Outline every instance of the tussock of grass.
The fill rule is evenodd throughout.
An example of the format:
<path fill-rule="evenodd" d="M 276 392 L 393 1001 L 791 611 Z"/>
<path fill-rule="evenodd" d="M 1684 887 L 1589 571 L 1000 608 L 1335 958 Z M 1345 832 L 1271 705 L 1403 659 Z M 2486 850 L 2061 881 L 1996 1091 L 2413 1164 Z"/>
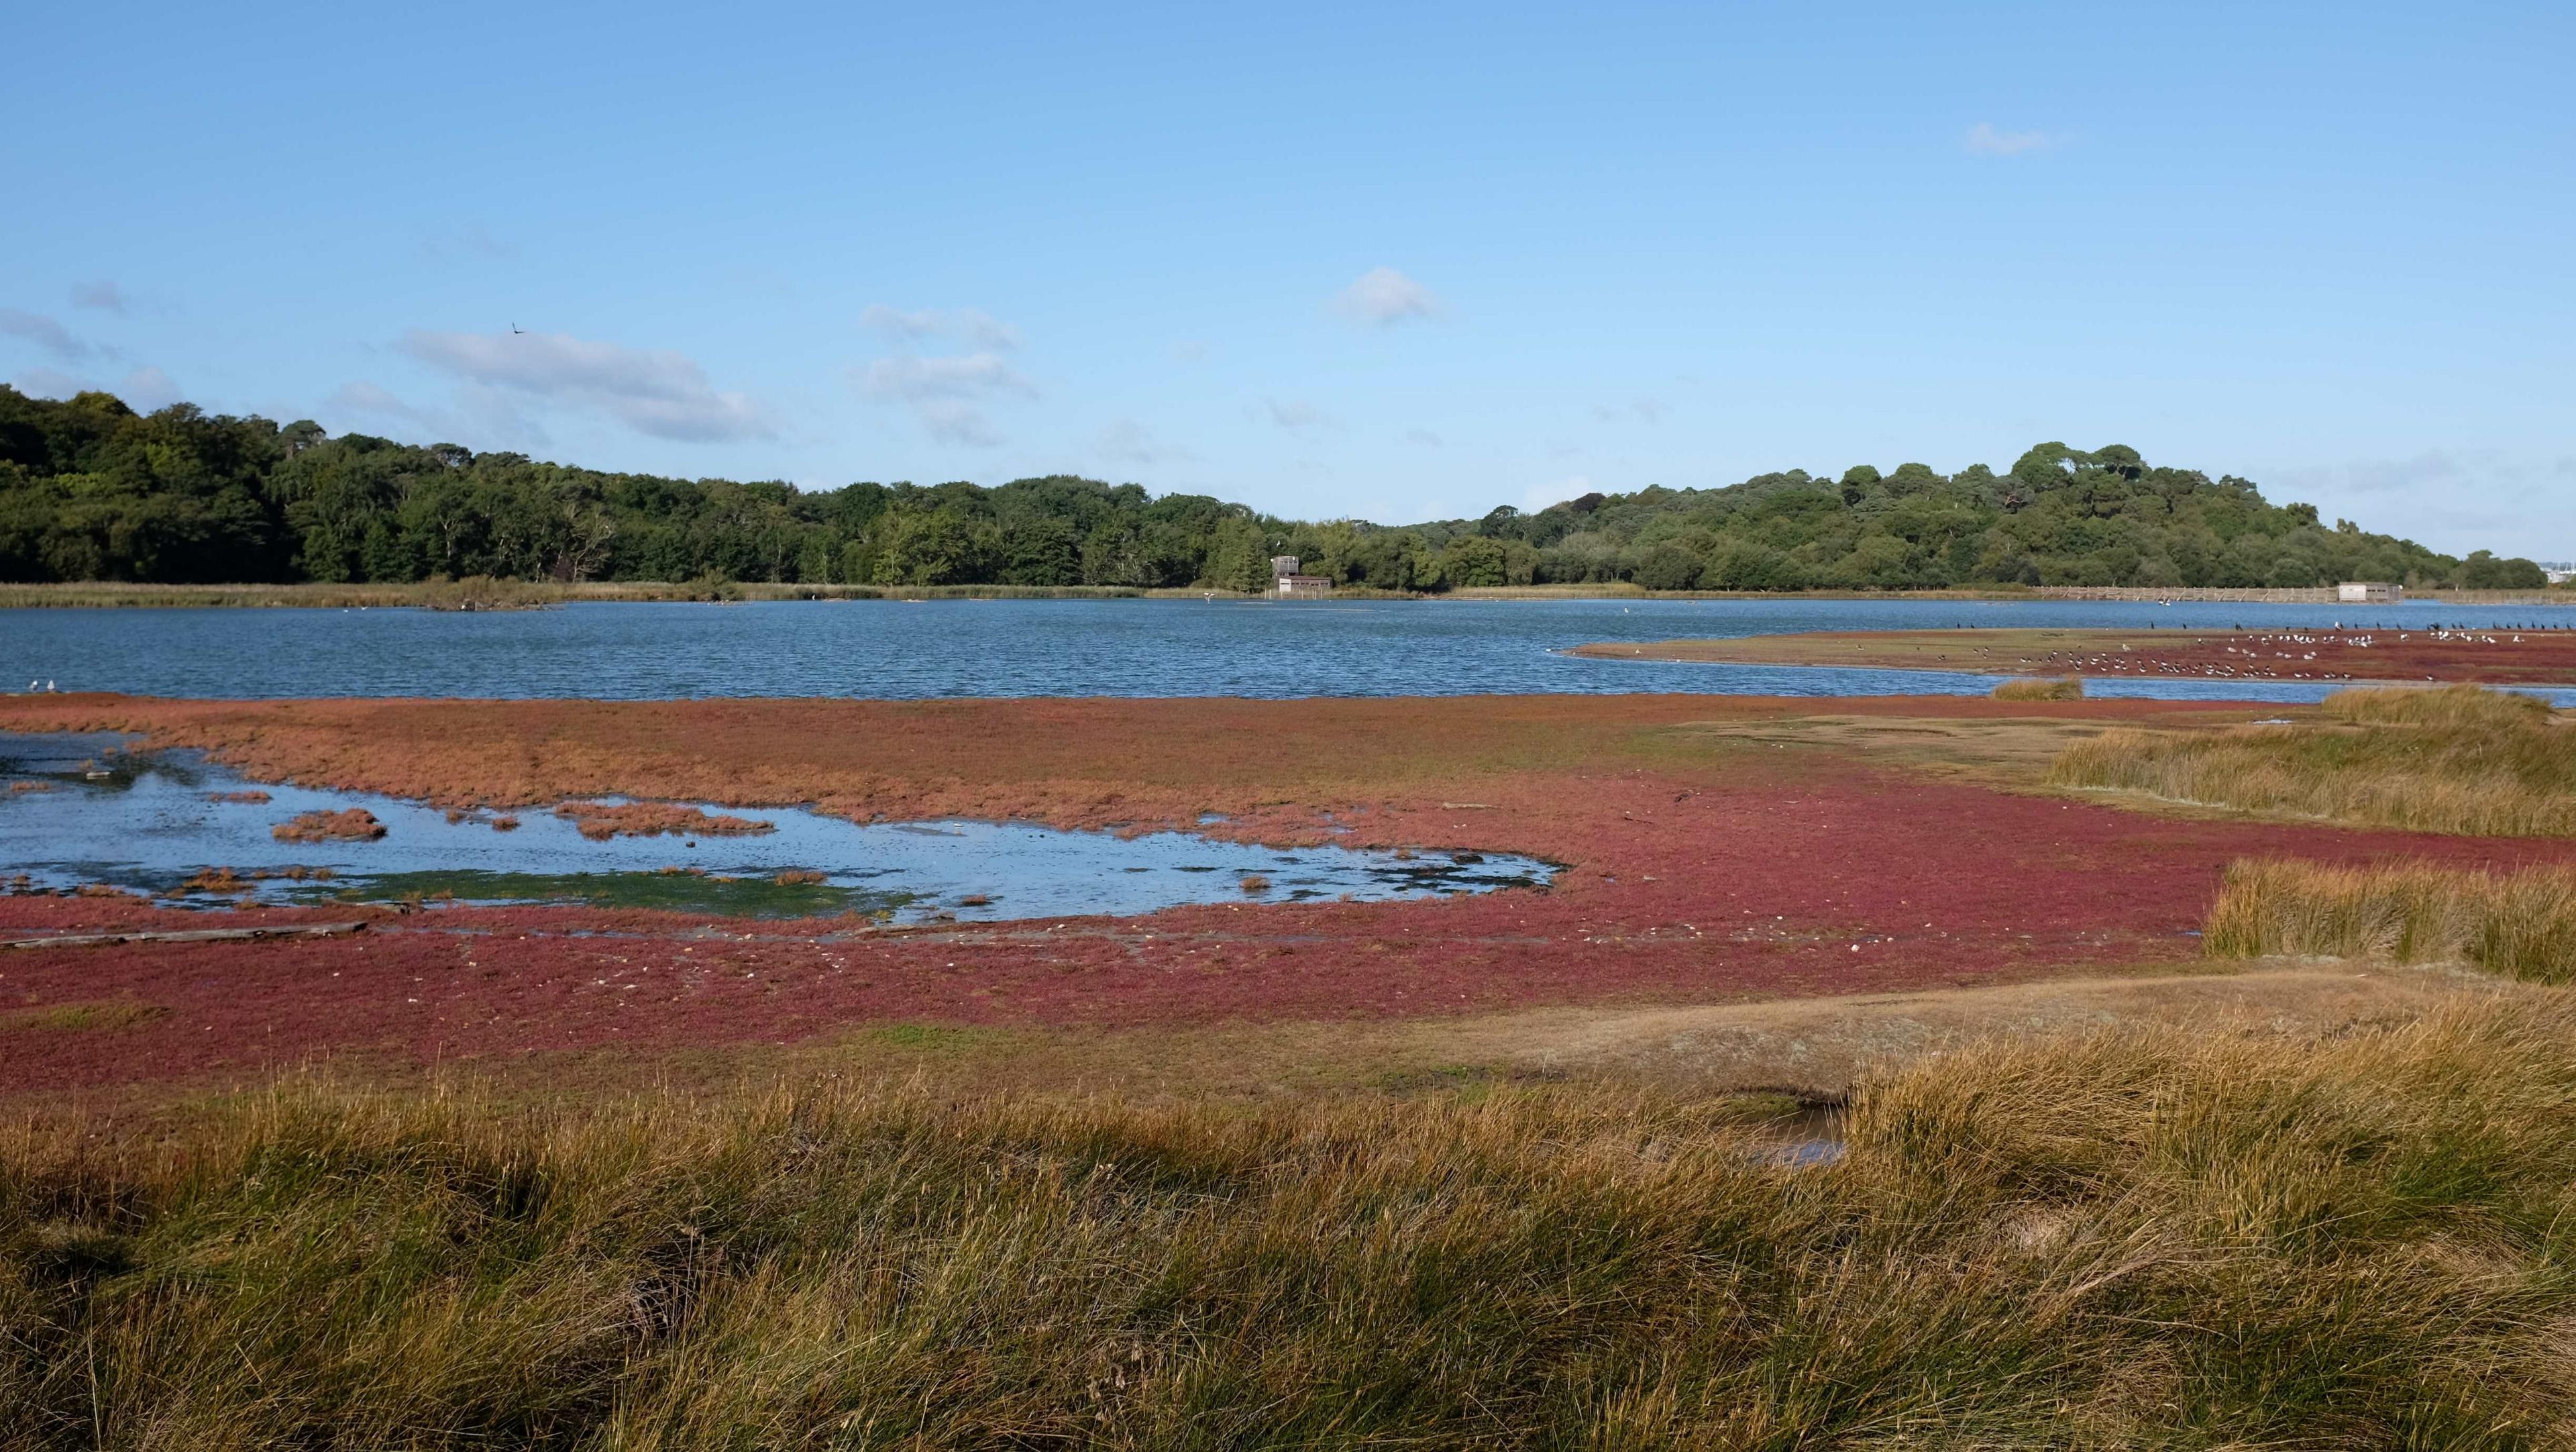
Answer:
<path fill-rule="evenodd" d="M 1980 1049 L 1933 1060 L 1866 1089 L 1849 1110 L 1847 1159 L 1797 1170 L 1760 1155 L 1754 1133 L 1695 1103 L 1554 1087 L 1248 1109 L 1063 1100 L 947 1102 L 887 1090 L 619 1103 L 587 1111 L 293 1087 L 148 1135 L 69 1118 L 0 1127 L 0 1446 L 624 1448 L 987 1446 L 2399 1446 L 2554 1446 L 2571 1432 L 2576 1153 L 2576 1007 L 2530 989 L 2413 1026 L 2313 1044 L 2158 1032 Z"/>
<path fill-rule="evenodd" d="M 2434 688 L 2352 688 L 2331 693 L 2320 706 L 2327 715 L 2349 723 L 2510 730 L 2547 725 L 2553 713 L 2548 703 L 2535 695 L 2463 684 Z"/>
<path fill-rule="evenodd" d="M 2058 701 L 2082 699 L 2085 694 L 2081 678 L 2020 677 L 2000 682 L 1990 693 L 1992 699 L 2010 701 Z"/>
<path fill-rule="evenodd" d="M 2513 977 L 2560 984 L 2576 979 L 2576 868 L 2544 865 L 2502 875 L 2413 862 L 2349 868 L 2294 860 L 2232 863 L 2206 929 L 2205 950 L 2213 956 L 2238 958 L 2287 955 L 2383 958 L 2402 963 L 2465 962 Z"/>
<path fill-rule="evenodd" d="M 2576 836 L 2576 738 L 2538 698 L 2465 686 L 2441 689 L 2355 689 L 2328 696 L 2323 709 L 2340 724 L 2248 726 L 2213 732 L 2164 732 L 2119 728 L 2068 746 L 2052 764 L 2048 779 L 2056 785 L 2137 792 L 2165 799 L 2327 819 L 2351 824 L 2468 835 Z"/>

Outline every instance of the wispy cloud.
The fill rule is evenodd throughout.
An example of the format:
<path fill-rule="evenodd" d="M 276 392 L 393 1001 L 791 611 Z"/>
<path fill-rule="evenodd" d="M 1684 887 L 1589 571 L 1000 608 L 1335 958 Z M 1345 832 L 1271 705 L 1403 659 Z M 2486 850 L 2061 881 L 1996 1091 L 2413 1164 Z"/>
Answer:
<path fill-rule="evenodd" d="M 2000 156 L 2016 156 L 2053 148 L 2061 143 L 2062 138 L 2040 131 L 2004 131 L 1990 123 L 1981 121 L 1968 128 L 1963 141 L 1965 149 L 1972 154 Z"/>
<path fill-rule="evenodd" d="M 1363 274 L 1336 296 L 1334 307 L 1346 317 L 1369 326 L 1390 326 L 1408 321 L 1433 319 L 1443 314 L 1445 306 L 1427 287 L 1391 267 L 1379 266 Z"/>
<path fill-rule="evenodd" d="M 414 442 L 471 442 L 477 447 L 542 448 L 552 442 L 546 431 L 519 411 L 512 396 L 503 390 L 469 383 L 459 388 L 457 409 L 416 406 L 371 381 L 357 380 L 341 385 L 324 403 L 322 413 L 326 422 L 356 417 L 375 426 L 399 425 Z"/>
<path fill-rule="evenodd" d="M 129 311 L 130 301 L 114 281 L 101 279 L 74 285 L 70 294 L 73 306 L 124 315 Z"/>
<path fill-rule="evenodd" d="M 62 361 L 75 363 L 84 361 L 98 353 L 99 349 L 74 335 L 59 322 L 48 316 L 16 309 L 0 308 L 0 336 L 14 337 L 34 344 Z"/>
<path fill-rule="evenodd" d="M 1257 417 L 1265 417 L 1276 426 L 1295 432 L 1331 424 L 1335 420 L 1307 401 L 1265 398 L 1255 411 Z"/>
<path fill-rule="evenodd" d="M 1112 422 L 1101 434 L 1096 449 L 1101 458 L 1114 462 L 1141 465 L 1186 461 L 1195 457 L 1190 451 L 1160 441 L 1141 423 L 1131 418 L 1122 418 Z"/>
<path fill-rule="evenodd" d="M 860 326 L 908 341 L 955 337 L 981 350 L 1017 350 L 1025 344 L 1020 330 L 977 308 L 901 310 L 882 304 L 872 304 L 863 312 Z"/>
<path fill-rule="evenodd" d="M 152 412 L 180 401 L 183 393 L 171 376 L 158 366 L 146 365 L 132 370 L 121 382 L 116 391 L 121 399 L 140 412 Z"/>
<path fill-rule="evenodd" d="M 1206 361 L 1211 351 L 1208 344 L 1201 340 L 1185 339 L 1176 341 L 1171 346 L 1172 357 L 1180 361 L 1194 364 Z"/>
<path fill-rule="evenodd" d="M 1524 513 L 1537 513 L 1552 505 L 1572 500 L 1593 491 L 1593 486 L 1588 476 L 1574 475 L 1559 480 L 1530 486 L 1524 491 L 1522 507 Z"/>
<path fill-rule="evenodd" d="M 1037 387 L 998 354 L 989 351 L 963 355 L 923 357 L 909 355 L 876 359 L 855 372 L 853 382 L 859 392 L 877 401 L 906 407 L 934 440 L 990 448 L 1003 440 L 979 404 L 998 397 L 1037 397 Z"/>
<path fill-rule="evenodd" d="M 603 414 L 647 435 L 680 441 L 703 442 L 773 437 L 777 429 L 766 411 L 742 393 L 715 390 L 700 365 L 677 350 L 632 348 L 557 333 L 449 333 L 414 329 L 399 342 L 401 351 L 472 384 L 517 398 Z"/>
<path fill-rule="evenodd" d="M 1422 447 L 1437 448 L 1444 446 L 1444 441 L 1440 435 L 1430 429 L 1419 427 L 1414 427 L 1407 430 L 1403 437 L 1405 442 Z"/>
<path fill-rule="evenodd" d="M 1669 411 L 1668 405 L 1658 400 L 1642 398 L 1625 405 L 1595 405 L 1594 412 L 1596 419 L 1605 423 L 1633 420 L 1651 425 L 1660 423 Z"/>
<path fill-rule="evenodd" d="M 33 397 L 53 399 L 67 399 L 89 387 L 83 380 L 51 368 L 37 367 L 24 370 L 12 376 L 10 383 L 20 391 Z"/>

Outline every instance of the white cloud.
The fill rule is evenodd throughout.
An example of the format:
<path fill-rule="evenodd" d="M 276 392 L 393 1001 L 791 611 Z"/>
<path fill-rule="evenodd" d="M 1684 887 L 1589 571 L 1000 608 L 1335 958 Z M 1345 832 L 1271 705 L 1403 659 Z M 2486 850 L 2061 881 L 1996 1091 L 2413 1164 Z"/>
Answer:
<path fill-rule="evenodd" d="M 1210 347 L 1205 341 L 1186 339 L 1176 341 L 1170 346 L 1173 357 L 1180 361 L 1194 364 L 1204 362 L 1210 355 Z"/>
<path fill-rule="evenodd" d="M 766 412 L 744 394 L 716 391 L 697 362 L 674 350 L 647 350 L 549 333 L 443 333 L 414 329 L 398 345 L 411 356 L 510 400 L 536 400 L 608 415 L 643 434 L 674 440 L 701 442 L 775 436 L 776 429 Z"/>
<path fill-rule="evenodd" d="M 1255 416 L 1265 416 L 1276 426 L 1293 431 L 1301 431 L 1330 424 L 1334 421 L 1310 402 L 1299 400 L 1284 401 L 1269 397 L 1263 401 Z"/>
<path fill-rule="evenodd" d="M 1018 329 L 977 308 L 946 310 L 935 309 L 901 310 L 882 304 L 872 304 L 862 313 L 861 326 L 910 341 L 939 337 L 957 337 L 980 349 L 1017 350 L 1025 341 Z"/>
<path fill-rule="evenodd" d="M 1407 430 L 1403 439 L 1408 443 L 1424 447 L 1437 448 L 1442 447 L 1444 442 L 1441 436 L 1428 428 L 1415 427 Z"/>
<path fill-rule="evenodd" d="M 114 281 L 102 279 L 75 285 L 71 291 L 71 300 L 76 307 L 94 309 L 122 315 L 129 311 L 129 300 Z"/>
<path fill-rule="evenodd" d="M 33 343 L 62 361 L 79 363 L 100 350 L 76 337 L 53 318 L 17 309 L 0 308 L 0 336 L 15 337 Z"/>
<path fill-rule="evenodd" d="M 166 372 L 157 366 L 145 365 L 130 372 L 115 391 L 131 407 L 140 412 L 152 412 L 182 400 L 181 390 Z"/>
<path fill-rule="evenodd" d="M 1355 321 L 1374 326 L 1388 326 L 1411 320 L 1436 318 L 1444 312 L 1444 305 L 1426 287 L 1393 268 L 1381 266 L 1366 272 L 1337 295 L 1335 308 Z"/>
<path fill-rule="evenodd" d="M 869 363 L 859 376 L 862 390 L 879 399 L 911 401 L 934 398 L 968 398 L 1012 394 L 1035 396 L 1036 388 L 997 354 L 988 352 L 954 356 L 882 358 Z"/>
<path fill-rule="evenodd" d="M 853 384 L 861 393 L 880 402 L 906 406 L 935 441 L 983 447 L 998 445 L 1003 439 L 975 402 L 1007 396 L 1036 397 L 1037 388 L 995 352 L 982 352 L 965 355 L 927 357 L 903 356 L 876 359 L 854 373 Z"/>
<path fill-rule="evenodd" d="M 1964 138 L 1965 149 L 1975 155 L 2016 156 L 2057 146 L 2062 139 L 2040 131 L 2002 131 L 1990 123 L 1981 121 L 1969 128 Z"/>

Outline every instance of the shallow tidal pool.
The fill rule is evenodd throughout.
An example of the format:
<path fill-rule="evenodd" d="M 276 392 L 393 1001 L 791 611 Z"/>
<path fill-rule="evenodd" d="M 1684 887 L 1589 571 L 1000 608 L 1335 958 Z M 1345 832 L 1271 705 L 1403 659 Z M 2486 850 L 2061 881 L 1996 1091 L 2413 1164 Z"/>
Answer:
<path fill-rule="evenodd" d="M 1192 903 L 1407 899 L 1546 885 L 1554 867 L 1529 857 L 1447 851 L 1412 854 L 1338 847 L 1265 848 L 1168 831 L 1133 836 L 965 820 L 864 825 L 795 808 L 705 808 L 769 825 L 760 834 L 584 837 L 576 821 L 542 807 L 462 814 L 372 794 L 249 782 L 191 752 L 124 754 L 115 736 L 0 735 L 0 887 L 52 892 L 94 883 L 150 893 L 171 906 L 210 907 L 245 901 L 317 904 L 423 898 L 487 904 L 571 903 L 771 918 L 858 912 L 905 922 L 1141 914 Z M 279 841 L 272 829 L 307 812 L 368 811 L 385 829 L 376 840 Z M 209 869 L 227 869 L 235 882 L 207 882 Z"/>

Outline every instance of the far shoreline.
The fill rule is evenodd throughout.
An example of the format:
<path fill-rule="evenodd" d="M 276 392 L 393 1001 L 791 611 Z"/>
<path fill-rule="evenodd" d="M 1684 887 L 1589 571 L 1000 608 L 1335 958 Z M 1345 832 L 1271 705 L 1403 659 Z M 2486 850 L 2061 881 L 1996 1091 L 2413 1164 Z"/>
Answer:
<path fill-rule="evenodd" d="M 1316 599 L 1285 600 L 1270 594 L 1191 587 L 816 584 L 725 580 L 581 582 L 470 579 L 391 583 L 130 583 L 113 581 L 0 584 L 0 609 L 405 609 L 472 611 L 539 609 L 574 603 L 701 603 L 986 600 L 1158 599 L 1299 605 L 1344 601 L 1801 601 L 2334 605 L 2333 589 L 2115 589 L 2096 587 L 2001 586 L 1912 590 L 1654 591 L 1628 583 L 1465 587 L 1440 591 L 1392 591 L 1350 586 Z M 2452 606 L 2576 606 L 2576 588 L 2530 591 L 2439 591 L 2413 595 L 2401 603 Z"/>

